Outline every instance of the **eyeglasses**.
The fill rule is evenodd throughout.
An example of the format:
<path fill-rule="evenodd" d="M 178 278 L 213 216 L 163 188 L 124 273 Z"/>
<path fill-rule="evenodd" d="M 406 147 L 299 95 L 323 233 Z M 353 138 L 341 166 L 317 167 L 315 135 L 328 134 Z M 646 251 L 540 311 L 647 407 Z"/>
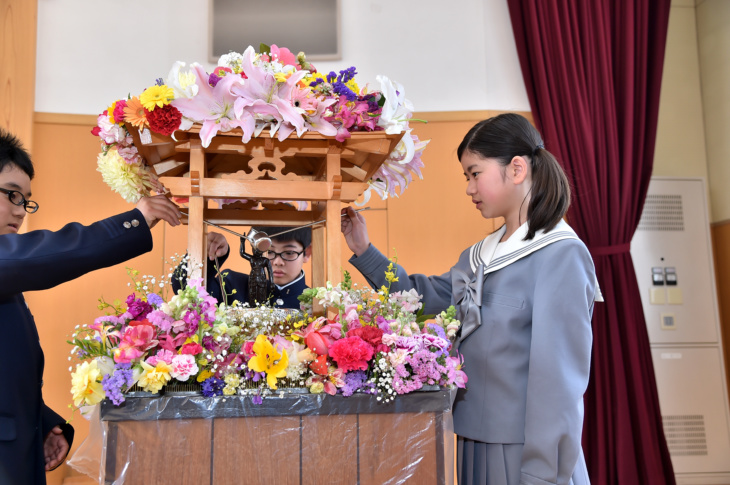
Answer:
<path fill-rule="evenodd" d="M 305 250 L 299 251 L 288 250 L 279 253 L 272 251 L 267 251 L 264 256 L 269 260 L 274 261 L 278 255 L 282 260 L 287 261 L 294 261 L 299 258 L 299 257 Z"/>
<path fill-rule="evenodd" d="M 18 191 L 0 188 L 0 192 L 7 194 L 9 199 L 11 203 L 17 206 L 23 206 L 27 213 L 34 213 L 40 208 L 37 202 L 29 200 L 26 200 L 22 193 Z"/>

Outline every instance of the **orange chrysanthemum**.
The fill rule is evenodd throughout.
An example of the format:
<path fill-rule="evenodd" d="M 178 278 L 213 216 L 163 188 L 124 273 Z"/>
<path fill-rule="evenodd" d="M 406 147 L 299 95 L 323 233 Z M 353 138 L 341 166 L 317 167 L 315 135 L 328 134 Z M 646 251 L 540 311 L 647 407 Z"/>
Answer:
<path fill-rule="evenodd" d="M 128 103 L 124 109 L 124 121 L 140 129 L 145 128 L 148 124 L 145 111 L 138 97 L 134 97 L 126 101 Z"/>

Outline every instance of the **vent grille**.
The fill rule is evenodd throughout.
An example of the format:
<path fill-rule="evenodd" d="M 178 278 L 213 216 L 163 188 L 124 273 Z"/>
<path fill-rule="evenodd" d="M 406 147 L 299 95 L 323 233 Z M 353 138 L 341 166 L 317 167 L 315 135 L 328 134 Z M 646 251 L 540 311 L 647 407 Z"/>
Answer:
<path fill-rule="evenodd" d="M 668 231 L 684 231 L 682 199 L 682 195 L 647 195 L 641 218 L 637 230 Z"/>
<path fill-rule="evenodd" d="M 704 415 L 670 415 L 668 416 L 662 416 L 664 431 L 669 451 L 672 456 L 704 456 L 708 455 L 704 418 Z"/>

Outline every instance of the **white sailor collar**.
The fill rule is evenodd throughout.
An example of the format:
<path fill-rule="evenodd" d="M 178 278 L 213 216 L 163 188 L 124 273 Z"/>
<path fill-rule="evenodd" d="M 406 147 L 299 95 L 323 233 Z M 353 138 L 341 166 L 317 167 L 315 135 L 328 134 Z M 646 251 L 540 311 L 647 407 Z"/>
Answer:
<path fill-rule="evenodd" d="M 469 260 L 472 272 L 476 273 L 477 269 L 482 265 L 484 275 L 499 270 L 540 249 L 552 243 L 566 239 L 580 239 L 575 232 L 562 218 L 553 229 L 547 232 L 542 230 L 537 232 L 532 240 L 526 241 L 524 239 L 528 230 L 527 222 L 521 225 L 504 243 L 500 244 L 501 239 L 506 232 L 506 224 L 470 248 Z M 604 301 L 596 279 L 596 288 L 595 301 Z"/>

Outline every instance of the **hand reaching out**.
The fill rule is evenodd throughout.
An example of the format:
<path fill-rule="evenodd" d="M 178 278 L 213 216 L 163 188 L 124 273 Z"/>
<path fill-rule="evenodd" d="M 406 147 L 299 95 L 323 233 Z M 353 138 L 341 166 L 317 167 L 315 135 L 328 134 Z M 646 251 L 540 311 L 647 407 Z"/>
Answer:
<path fill-rule="evenodd" d="M 342 209 L 341 226 L 342 233 L 344 234 L 346 242 L 351 251 L 357 256 L 361 255 L 367 250 L 370 245 L 365 218 L 351 207 Z"/>
<path fill-rule="evenodd" d="M 44 440 L 43 447 L 44 452 L 45 470 L 49 471 L 54 469 L 63 462 L 69 451 L 69 445 L 60 427 L 61 426 L 55 426 L 48 434 Z"/>
<path fill-rule="evenodd" d="M 142 213 L 150 229 L 160 220 L 164 220 L 172 226 L 176 226 L 180 224 L 180 212 L 178 207 L 164 195 L 158 195 L 149 197 L 142 197 L 138 202 L 136 206 Z"/>
<path fill-rule="evenodd" d="M 207 238 L 207 251 L 209 260 L 213 261 L 217 257 L 221 257 L 228 253 L 229 249 L 229 244 L 225 237 L 221 234 L 214 232 L 209 232 Z"/>

